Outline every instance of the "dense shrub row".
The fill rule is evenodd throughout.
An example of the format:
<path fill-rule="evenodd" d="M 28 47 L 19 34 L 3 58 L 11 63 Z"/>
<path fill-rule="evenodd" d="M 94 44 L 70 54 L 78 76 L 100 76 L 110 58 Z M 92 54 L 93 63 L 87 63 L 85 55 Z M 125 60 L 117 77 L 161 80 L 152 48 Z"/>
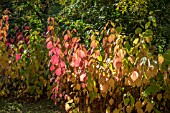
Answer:
<path fill-rule="evenodd" d="M 112 112 L 116 113 L 123 112 L 130 112 L 134 111 L 142 113 L 143 112 L 167 112 L 168 109 L 165 109 L 168 104 L 169 98 L 169 69 L 169 63 L 168 65 L 170 53 L 168 49 L 164 56 L 160 54 L 158 55 L 153 54 L 154 52 L 154 46 L 151 45 L 152 38 L 154 34 L 147 26 L 143 32 L 140 28 L 136 28 L 135 32 L 137 36 L 133 37 L 129 37 L 123 34 L 120 29 L 115 29 L 116 27 L 114 23 L 110 21 L 106 24 L 101 32 L 96 32 L 91 35 L 90 48 L 87 49 L 85 45 L 80 42 L 80 38 L 77 34 L 77 32 L 74 28 L 72 31 L 66 30 L 68 31 L 63 32 L 63 36 L 58 36 L 54 31 L 54 18 L 49 18 L 48 34 L 46 40 L 49 51 L 49 55 L 51 58 L 50 63 L 51 61 L 50 69 L 52 72 L 52 77 L 50 80 L 55 84 L 52 91 L 52 99 L 54 100 L 55 104 L 59 103 L 61 104 L 65 103 L 65 110 L 68 112 L 82 112 L 80 111 L 89 112 Z M 97 35 L 102 35 L 102 44 L 96 39 Z M 132 42 L 128 40 L 132 38 Z"/>
<path fill-rule="evenodd" d="M 109 20 L 100 32 L 100 30 L 93 30 L 90 34 L 86 34 L 89 38 L 89 46 L 82 43 L 79 34 L 76 29 L 71 30 L 66 30 L 60 33 L 58 29 L 56 31 L 56 24 L 53 17 L 48 18 L 49 25 L 44 39 L 40 32 L 33 30 L 28 26 L 24 26 L 23 30 L 19 29 L 16 25 L 15 30 L 15 35 L 7 39 L 9 28 L 10 30 L 8 21 L 9 19 L 8 13 L 10 12 L 6 10 L 0 22 L 0 96 L 14 95 L 18 97 L 31 96 L 36 99 L 40 98 L 41 96 L 46 95 L 53 100 L 54 100 L 55 104 L 59 104 L 64 105 L 66 112 L 97 112 L 106 112 L 112 112 L 116 113 L 121 112 L 130 112 L 134 111 L 139 112 L 168 112 L 167 106 L 168 107 L 170 88 L 169 84 L 170 62 L 170 50 L 168 50 L 163 54 L 155 54 L 155 45 L 150 45 L 154 36 L 154 32 L 150 28 L 151 22 L 154 26 L 154 22 L 150 21 L 143 24 L 144 28 L 138 28 L 134 29 L 134 35 L 127 36 L 119 25 Z"/>

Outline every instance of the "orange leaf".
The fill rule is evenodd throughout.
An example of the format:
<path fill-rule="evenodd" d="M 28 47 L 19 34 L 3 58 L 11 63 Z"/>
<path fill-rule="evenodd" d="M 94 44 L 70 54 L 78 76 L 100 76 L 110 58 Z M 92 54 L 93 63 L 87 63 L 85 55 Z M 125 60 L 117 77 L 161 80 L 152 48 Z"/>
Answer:
<path fill-rule="evenodd" d="M 91 42 L 91 47 L 96 48 L 98 43 L 98 41 L 94 40 Z"/>
<path fill-rule="evenodd" d="M 66 34 L 64 37 L 64 39 L 66 42 L 69 38 L 70 37 Z"/>
<path fill-rule="evenodd" d="M 116 70 L 117 70 L 118 68 L 119 70 L 122 65 L 122 58 L 116 58 L 115 60 L 114 58 L 113 65 Z"/>
<path fill-rule="evenodd" d="M 108 42 L 110 43 L 114 41 L 115 37 L 114 33 L 113 35 L 112 33 L 108 38 Z"/>

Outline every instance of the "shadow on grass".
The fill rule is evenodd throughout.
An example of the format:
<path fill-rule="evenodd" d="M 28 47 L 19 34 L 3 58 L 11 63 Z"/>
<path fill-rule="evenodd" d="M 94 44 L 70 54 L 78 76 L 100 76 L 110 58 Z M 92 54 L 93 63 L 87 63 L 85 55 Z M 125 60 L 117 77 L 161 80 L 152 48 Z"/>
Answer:
<path fill-rule="evenodd" d="M 44 99 L 36 102 L 34 101 L 35 102 L 30 102 L 27 100 L 20 100 L 12 98 L 14 97 L 6 98 L 0 97 L 0 113 L 65 113 L 64 109 L 59 107 L 60 106 L 54 105 L 54 103 L 53 102 L 47 99 Z"/>

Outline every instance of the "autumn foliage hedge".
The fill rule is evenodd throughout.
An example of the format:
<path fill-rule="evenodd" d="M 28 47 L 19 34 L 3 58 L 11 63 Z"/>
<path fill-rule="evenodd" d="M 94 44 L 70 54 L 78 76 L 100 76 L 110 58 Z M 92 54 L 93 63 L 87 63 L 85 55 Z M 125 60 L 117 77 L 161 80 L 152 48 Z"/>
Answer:
<path fill-rule="evenodd" d="M 42 37 L 38 31 L 33 31 L 28 26 L 22 31 L 17 31 L 16 36 L 14 36 L 15 41 L 7 39 L 9 27 L 8 20 L 8 16 L 6 12 L 0 22 L 0 67 L 1 65 L 0 74 L 0 96 L 6 96 L 13 94 L 19 97 L 30 95 L 37 99 L 45 94 L 53 100 L 55 104 L 59 104 L 68 112 L 115 112 L 113 113 L 126 112 L 128 113 L 133 112 L 154 112 L 158 113 L 163 112 L 168 112 L 170 88 L 169 83 L 170 83 L 169 74 L 170 73 L 169 64 L 170 50 L 168 50 L 163 54 L 154 54 L 154 45 L 150 45 L 154 34 L 147 26 L 145 29 L 137 28 L 133 37 L 124 35 L 120 26 L 116 26 L 113 22 L 109 21 L 107 22 L 102 31 L 95 31 L 91 34 L 89 34 L 91 41 L 89 47 L 81 43 L 76 29 L 63 31 L 61 34 L 55 32 L 55 23 L 54 18 L 50 17 L 48 19 L 49 26 L 47 27 L 46 39 Z M 28 34 L 24 32 L 29 32 Z"/>
<path fill-rule="evenodd" d="M 47 46 L 49 50 L 50 64 L 50 70 L 52 73 L 52 77 L 49 81 L 53 82 L 52 98 L 56 104 L 64 104 L 65 110 L 68 112 L 108 112 L 106 113 L 115 112 L 113 113 L 125 112 L 129 113 L 135 111 L 140 113 L 145 112 L 154 112 L 158 113 L 164 111 L 165 113 L 167 109 L 165 109 L 168 104 L 169 94 L 169 69 L 167 64 L 168 60 L 163 57 L 170 54 L 167 52 L 164 56 L 160 54 L 158 55 L 153 54 L 154 52 L 154 44 L 152 47 L 151 42 L 154 34 L 151 30 L 147 28 L 143 30 L 141 28 L 137 28 L 135 31 L 136 34 L 133 41 L 129 41 L 130 37 L 124 35 L 121 31 L 120 27 L 116 27 L 114 23 L 110 21 L 105 25 L 104 29 L 100 32 L 96 31 L 91 36 L 91 44 L 89 49 L 84 44 L 80 43 L 80 38 L 77 34 L 77 32 L 74 28 L 72 31 L 68 30 L 63 32 L 63 36 L 59 36 L 59 35 L 55 33 L 55 24 L 54 19 L 50 17 L 47 21 L 51 24 L 48 27 L 48 33 L 46 38 Z M 102 43 L 99 42 L 98 36 L 102 37 Z"/>
<path fill-rule="evenodd" d="M 0 21 L 0 96 L 5 96 L 7 97 L 12 95 L 13 96 L 19 98 L 31 97 L 34 101 L 45 95 L 46 96 L 50 97 L 51 92 L 52 88 L 48 79 L 49 78 L 50 78 L 48 67 L 48 60 L 49 62 L 47 47 L 46 49 L 45 42 L 45 38 L 42 38 L 41 34 L 37 31 L 32 31 L 31 27 L 27 26 L 15 26 L 15 28 L 10 28 L 10 26 L 8 22 L 9 18 L 9 11 L 5 10 L 4 14 L 1 20 Z M 15 33 L 12 37 L 8 37 L 11 36 L 8 29 L 15 29 Z M 18 29 L 22 27 L 24 28 L 22 29 Z"/>

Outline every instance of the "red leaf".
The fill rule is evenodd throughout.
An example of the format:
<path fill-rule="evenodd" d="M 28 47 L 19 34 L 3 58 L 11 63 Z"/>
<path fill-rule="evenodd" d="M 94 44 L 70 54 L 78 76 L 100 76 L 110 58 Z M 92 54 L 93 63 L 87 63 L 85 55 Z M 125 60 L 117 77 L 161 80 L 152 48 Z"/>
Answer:
<path fill-rule="evenodd" d="M 9 47 L 10 45 L 10 43 L 8 42 L 6 42 L 6 47 Z"/>
<path fill-rule="evenodd" d="M 55 73 L 58 77 L 59 76 L 62 74 L 61 69 L 62 68 L 57 68 L 59 69 L 56 69 Z"/>
<path fill-rule="evenodd" d="M 53 65 L 58 64 L 59 60 L 58 56 L 54 55 L 51 57 L 52 66 Z"/>
<path fill-rule="evenodd" d="M 54 46 L 53 45 L 51 41 L 50 40 L 47 44 L 47 48 L 50 49 Z"/>
<path fill-rule="evenodd" d="M 21 55 L 22 54 L 16 54 L 16 60 L 19 60 Z"/>

